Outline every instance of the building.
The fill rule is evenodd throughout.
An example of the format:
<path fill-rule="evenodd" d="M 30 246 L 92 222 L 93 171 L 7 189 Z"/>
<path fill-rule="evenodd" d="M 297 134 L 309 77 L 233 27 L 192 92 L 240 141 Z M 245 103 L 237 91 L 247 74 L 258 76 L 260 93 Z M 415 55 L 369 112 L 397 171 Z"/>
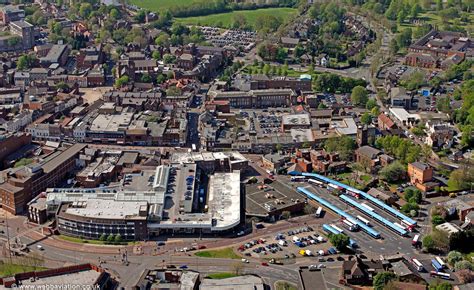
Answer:
<path fill-rule="evenodd" d="M 414 125 L 420 120 L 420 116 L 417 114 L 412 114 L 408 112 L 407 112 L 405 108 L 399 108 L 393 107 L 389 109 L 390 113 L 395 119 L 398 123 L 409 127 Z"/>
<path fill-rule="evenodd" d="M 470 204 L 465 202 L 462 200 L 458 198 L 447 201 L 447 202 L 444 203 L 444 207 L 448 210 L 448 214 L 451 215 L 456 215 L 460 219 L 458 220 L 464 221 L 467 215 L 474 210 L 474 206 Z"/>
<path fill-rule="evenodd" d="M 389 205 L 393 205 L 396 201 L 396 199 L 389 193 L 376 188 L 370 188 L 370 189 L 367 193 L 372 196 L 383 201 L 384 202 Z"/>
<path fill-rule="evenodd" d="M 9 26 L 10 28 L 10 32 L 13 34 L 21 37 L 23 45 L 23 49 L 31 49 L 34 45 L 35 44 L 34 39 L 34 26 L 26 21 L 20 20 L 16 21 L 10 22 Z"/>
<path fill-rule="evenodd" d="M 424 191 L 427 191 L 423 189 L 427 189 L 422 185 L 424 184 L 432 181 L 433 179 L 433 168 L 427 164 L 419 162 L 409 163 L 408 166 L 407 173 L 411 183 L 421 190 Z"/>
<path fill-rule="evenodd" d="M 5 5 L 7 6 L 0 7 L 0 23 L 4 25 L 8 25 L 10 22 L 23 20 L 25 17 L 25 11 L 17 6 L 9 5 Z"/>
<path fill-rule="evenodd" d="M 31 144 L 31 135 L 24 133 L 4 133 L 0 135 L 0 167 L 2 167 L 5 158 L 14 153 L 17 152 L 24 146 Z"/>
<path fill-rule="evenodd" d="M 378 117 L 378 128 L 381 130 L 389 130 L 396 129 L 397 127 L 397 126 L 386 113 L 380 113 Z"/>
<path fill-rule="evenodd" d="M 412 96 L 408 93 L 407 92 L 405 88 L 401 87 L 395 87 L 390 90 L 389 96 L 391 101 L 391 106 L 394 107 L 405 108 L 403 109 L 410 110 L 412 107 Z"/>
<path fill-rule="evenodd" d="M 458 32 L 442 31 L 432 30 L 416 41 L 408 48 L 408 52 L 409 52 L 405 58 L 405 64 L 415 66 L 432 69 L 445 69 L 454 64 L 458 64 L 463 61 L 466 57 L 473 57 L 474 49 L 471 39 Z"/>
<path fill-rule="evenodd" d="M 305 113 L 301 114 L 291 114 L 283 115 L 282 118 L 282 131 L 288 131 L 292 129 L 307 129 L 311 127 L 311 122 L 309 114 Z"/>
<path fill-rule="evenodd" d="M 344 261 L 342 265 L 342 269 L 341 274 L 340 283 L 344 285 L 363 285 L 371 283 L 373 279 L 376 274 L 385 270 L 382 261 L 378 260 L 363 260 L 357 255 L 354 260 Z"/>
<path fill-rule="evenodd" d="M 236 108 L 257 108 L 280 107 L 288 107 L 291 103 L 291 99 L 295 94 L 293 90 L 287 89 L 271 89 L 269 90 L 252 90 L 248 92 L 211 92 L 210 95 L 212 101 L 228 101 L 231 107 Z"/>
<path fill-rule="evenodd" d="M 394 159 L 388 155 L 384 154 L 379 150 L 373 147 L 369 146 L 363 146 L 355 150 L 355 158 L 356 162 L 363 164 L 366 168 L 372 170 L 370 171 L 375 171 L 379 166 L 383 167 L 391 163 Z"/>
<path fill-rule="evenodd" d="M 200 277 L 200 273 L 192 271 L 186 270 L 186 271 L 174 269 L 167 270 L 161 269 L 151 270 L 148 269 L 144 270 L 137 283 L 131 289 L 135 290 L 148 289 L 173 289 L 194 290 L 198 290 L 201 281 Z"/>
<path fill-rule="evenodd" d="M 75 168 L 77 158 L 79 154 L 86 146 L 85 144 L 75 144 L 61 152 L 54 152 L 51 156 L 41 163 L 37 164 L 32 164 L 16 168 L 6 169 L 0 173 L 3 177 L 3 183 L 0 184 L 0 193 L 1 207 L 7 211 L 14 214 L 19 214 L 25 211 L 28 202 L 41 192 L 60 183 L 66 176 L 70 172 Z"/>
<path fill-rule="evenodd" d="M 98 239 L 102 236 L 119 235 L 124 240 L 142 240 L 148 238 L 147 226 L 148 208 L 147 202 L 142 201 L 132 202 L 98 199 L 89 199 L 86 201 L 78 201 L 70 203 L 64 203 L 60 205 L 56 214 L 56 218 L 59 232 L 65 235 L 88 239 Z"/>
<path fill-rule="evenodd" d="M 206 278 L 201 281 L 200 290 L 219 290 L 223 289 L 230 290 L 262 290 L 266 289 L 263 279 L 257 276 L 251 275 L 244 275 L 230 278 L 220 279 L 212 279 Z"/>
<path fill-rule="evenodd" d="M 281 169 L 288 162 L 289 162 L 291 158 L 286 154 L 275 153 L 273 154 L 266 154 L 261 156 L 262 166 L 262 167 L 271 172 L 277 173 L 279 169 Z"/>
<path fill-rule="evenodd" d="M 454 130 L 449 124 L 443 123 L 439 123 L 427 122 L 426 125 L 427 137 L 425 138 L 425 142 L 428 146 L 432 147 L 450 149 L 453 144 L 454 138 Z"/>
<path fill-rule="evenodd" d="M 445 232 L 450 236 L 463 230 L 458 226 L 455 224 L 449 222 L 445 222 L 445 223 L 437 225 L 436 228 L 437 229 L 441 231 Z"/>
<path fill-rule="evenodd" d="M 40 64 L 45 67 L 49 67 L 52 64 L 58 64 L 59 66 L 63 66 L 66 64 L 69 54 L 70 50 L 68 46 L 66 45 L 53 45 L 48 52 L 45 57 L 41 57 L 40 60 Z"/>
<path fill-rule="evenodd" d="M 51 287 L 51 285 L 65 285 L 69 284 L 73 281 L 76 286 L 82 289 L 113 289 L 117 286 L 110 274 L 100 267 L 92 264 L 82 264 L 78 265 L 67 266 L 59 268 L 19 273 L 13 276 L 0 279 L 0 285 L 6 288 L 15 288 L 14 285 L 21 285 L 24 287 L 34 289 L 41 289 Z"/>

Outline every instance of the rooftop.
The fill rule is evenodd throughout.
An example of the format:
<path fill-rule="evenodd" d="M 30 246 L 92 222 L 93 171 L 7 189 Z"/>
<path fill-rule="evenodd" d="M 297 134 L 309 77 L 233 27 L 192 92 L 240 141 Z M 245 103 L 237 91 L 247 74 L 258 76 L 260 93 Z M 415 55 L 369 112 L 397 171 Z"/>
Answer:
<path fill-rule="evenodd" d="M 200 289 L 213 290 L 220 290 L 224 289 L 229 290 L 233 289 L 236 290 L 261 290 L 265 289 L 264 284 L 262 278 L 256 276 L 250 275 L 241 276 L 223 279 L 203 279 L 200 286 Z"/>
<path fill-rule="evenodd" d="M 235 171 L 231 173 L 216 173 L 210 177 L 209 186 L 209 211 L 216 222 L 213 226 L 213 230 L 225 230 L 233 227 L 240 223 L 240 219 L 241 211 L 240 206 L 241 202 L 240 185 L 240 171 Z"/>
<path fill-rule="evenodd" d="M 147 202 L 129 201 L 121 201 L 98 199 L 89 199 L 86 201 L 78 201 L 74 202 L 67 207 L 64 212 L 71 215 L 77 216 L 81 216 L 85 218 L 114 219 L 146 219 L 146 216 L 140 215 L 140 211 L 147 211 L 148 206 Z"/>
<path fill-rule="evenodd" d="M 130 124 L 132 120 L 134 114 L 130 112 L 126 112 L 116 115 L 111 115 L 99 114 L 93 121 L 90 127 L 91 131 L 114 132 L 119 132 L 117 131 L 125 130 Z"/>

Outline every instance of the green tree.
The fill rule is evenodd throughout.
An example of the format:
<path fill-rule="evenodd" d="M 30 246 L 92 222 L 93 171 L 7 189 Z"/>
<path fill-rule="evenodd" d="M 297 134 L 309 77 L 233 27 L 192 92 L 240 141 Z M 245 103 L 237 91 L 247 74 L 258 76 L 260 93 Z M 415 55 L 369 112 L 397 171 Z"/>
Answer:
<path fill-rule="evenodd" d="M 102 234 L 99 238 L 100 241 L 104 241 L 104 243 L 107 239 L 107 236 L 104 234 Z"/>
<path fill-rule="evenodd" d="M 369 112 L 365 112 L 361 117 L 361 122 L 364 124 L 368 125 L 372 123 L 372 116 Z"/>
<path fill-rule="evenodd" d="M 436 216 L 432 216 L 432 220 L 431 221 L 434 226 L 440 225 L 441 224 L 445 222 L 445 220 L 440 216 L 434 215 Z"/>
<path fill-rule="evenodd" d="M 128 84 L 129 82 L 129 77 L 126 75 L 125 75 L 121 77 L 117 79 L 116 78 L 115 85 L 118 88 L 120 88 Z"/>
<path fill-rule="evenodd" d="M 33 55 L 29 55 L 27 54 L 19 57 L 16 64 L 18 70 L 24 70 L 28 69 L 32 67 L 36 61 L 36 59 Z"/>
<path fill-rule="evenodd" d="M 165 54 L 163 57 L 163 61 L 165 64 L 169 64 L 174 63 L 175 59 L 175 57 L 173 55 L 169 54 Z"/>
<path fill-rule="evenodd" d="M 463 270 L 473 270 L 473 264 L 471 262 L 464 260 L 463 260 L 455 263 L 454 267 L 456 271 Z"/>
<path fill-rule="evenodd" d="M 344 251 L 349 245 L 349 238 L 347 235 L 341 234 L 330 234 L 329 237 L 330 243 L 340 251 Z"/>
<path fill-rule="evenodd" d="M 291 212 L 287 211 L 283 211 L 281 214 L 281 218 L 283 219 L 287 219 L 291 218 Z"/>
<path fill-rule="evenodd" d="M 422 200 L 422 194 L 420 190 L 412 188 L 408 188 L 405 190 L 404 199 L 408 202 L 410 202 L 415 204 L 419 204 Z"/>
<path fill-rule="evenodd" d="M 450 251 L 447 256 L 447 260 L 450 265 L 454 265 L 455 263 L 460 261 L 463 260 L 463 257 L 461 253 L 457 251 Z"/>
<path fill-rule="evenodd" d="M 152 54 L 152 58 L 156 60 L 160 60 L 161 58 L 161 53 L 158 51 L 153 51 Z"/>
<path fill-rule="evenodd" d="M 375 290 L 383 290 L 386 284 L 395 279 L 396 279 L 396 275 L 394 273 L 390 272 L 380 272 L 376 274 L 373 279 L 373 286 Z"/>
<path fill-rule="evenodd" d="M 118 244 L 122 243 L 122 238 L 120 234 L 116 234 L 118 235 L 115 235 L 114 240 L 114 242 Z"/>
<path fill-rule="evenodd" d="M 89 3 L 85 2 L 80 5 L 79 12 L 80 16 L 85 19 L 89 18 L 90 15 L 93 9 L 92 5 Z"/>
<path fill-rule="evenodd" d="M 111 234 L 107 236 L 107 242 L 109 243 L 113 243 L 115 239 L 114 235 Z"/>
<path fill-rule="evenodd" d="M 357 86 L 352 89 L 351 98 L 352 103 L 357 106 L 365 106 L 368 100 L 368 93 L 366 89 L 364 87 L 360 86 Z"/>
<path fill-rule="evenodd" d="M 376 107 L 377 107 L 377 102 L 374 98 L 370 98 L 370 100 L 369 98 L 366 104 L 366 108 L 367 110 L 371 110 Z"/>
<path fill-rule="evenodd" d="M 381 179 L 390 182 L 395 182 L 405 177 L 406 173 L 406 168 L 398 161 L 396 161 L 384 167 L 379 171 L 379 175 Z"/>
<path fill-rule="evenodd" d="M 431 235 L 427 235 L 423 238 L 422 242 L 423 248 L 427 250 L 427 251 L 431 251 L 435 247 L 435 243 L 432 236 Z"/>

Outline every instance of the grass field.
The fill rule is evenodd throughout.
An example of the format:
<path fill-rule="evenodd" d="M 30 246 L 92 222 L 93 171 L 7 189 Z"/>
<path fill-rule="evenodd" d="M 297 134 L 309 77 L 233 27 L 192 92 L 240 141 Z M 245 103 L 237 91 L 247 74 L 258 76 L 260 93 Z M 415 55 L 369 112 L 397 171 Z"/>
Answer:
<path fill-rule="evenodd" d="M 148 9 L 148 10 L 158 12 L 169 9 L 173 7 L 186 6 L 194 2 L 196 2 L 192 0 L 130 0 L 130 3 L 137 6 L 138 7 Z"/>
<path fill-rule="evenodd" d="M 272 15 L 283 19 L 284 21 L 296 15 L 298 10 L 291 8 L 266 8 L 264 9 L 249 10 L 237 11 L 231 11 L 233 12 L 215 14 L 204 16 L 192 17 L 180 18 L 176 18 L 176 21 L 186 25 L 195 25 L 214 26 L 226 28 L 230 28 L 233 23 L 235 15 L 240 15 L 244 17 L 249 26 L 254 27 L 258 18 L 264 15 Z"/>
<path fill-rule="evenodd" d="M 298 289 L 297 286 L 292 283 L 285 281 L 277 281 L 275 284 L 275 289 L 278 290 L 296 290 Z"/>
<path fill-rule="evenodd" d="M 222 258 L 237 259 L 241 259 L 241 257 L 236 254 L 235 253 L 232 248 L 226 248 L 222 249 L 214 250 L 201 251 L 194 254 L 199 257 L 212 258 Z"/>
<path fill-rule="evenodd" d="M 42 267 L 37 267 L 29 266 L 14 264 L 0 264 L 0 277 L 10 276 L 14 275 L 18 273 L 28 272 L 38 270 L 43 270 L 47 268 Z"/>
<path fill-rule="evenodd" d="M 235 277 L 238 276 L 233 273 L 227 272 L 222 272 L 220 273 L 212 273 L 208 275 L 207 274 L 207 278 L 214 279 L 223 279 Z"/>

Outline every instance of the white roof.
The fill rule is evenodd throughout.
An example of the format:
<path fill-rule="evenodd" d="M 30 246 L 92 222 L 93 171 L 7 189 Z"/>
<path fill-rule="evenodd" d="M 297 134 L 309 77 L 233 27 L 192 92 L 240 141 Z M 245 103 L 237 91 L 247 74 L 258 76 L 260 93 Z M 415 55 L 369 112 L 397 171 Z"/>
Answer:
<path fill-rule="evenodd" d="M 131 219 L 139 217 L 140 209 L 147 211 L 147 202 L 143 202 L 135 201 L 132 202 L 128 201 L 121 201 L 98 199 L 88 199 L 87 201 L 77 203 L 85 206 L 74 207 L 75 202 L 72 207 L 67 208 L 65 212 L 72 215 L 78 216 L 98 218 L 107 219 Z M 146 216 L 141 217 L 146 219 Z"/>
<path fill-rule="evenodd" d="M 209 184 L 209 211 L 212 215 L 212 218 L 216 220 L 216 224 L 212 228 L 212 230 L 225 230 L 233 227 L 240 223 L 240 218 L 241 210 L 240 206 L 241 202 L 240 187 L 240 171 L 235 171 L 231 173 L 216 173 L 210 177 Z"/>
<path fill-rule="evenodd" d="M 410 118 L 416 119 L 420 119 L 420 116 L 417 114 L 412 114 L 407 111 L 403 108 L 389 108 L 390 112 L 400 121 L 406 121 Z"/>

